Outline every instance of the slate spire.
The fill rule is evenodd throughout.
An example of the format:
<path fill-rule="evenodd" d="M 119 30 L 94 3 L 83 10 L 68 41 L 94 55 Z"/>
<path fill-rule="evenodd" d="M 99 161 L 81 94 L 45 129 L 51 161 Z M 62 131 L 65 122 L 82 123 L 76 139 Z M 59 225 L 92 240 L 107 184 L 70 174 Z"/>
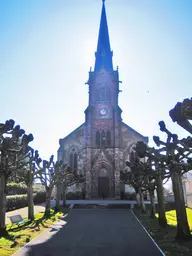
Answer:
<path fill-rule="evenodd" d="M 94 71 L 97 72 L 99 72 L 101 68 L 105 68 L 108 71 L 112 71 L 113 69 L 112 57 L 113 53 L 111 50 L 110 45 L 109 35 L 107 22 L 105 6 L 105 0 L 102 0 L 103 2 L 102 10 L 101 15 L 100 25 L 99 34 L 98 38 L 97 51 L 95 54 L 96 59 L 95 60 L 95 67 Z"/>

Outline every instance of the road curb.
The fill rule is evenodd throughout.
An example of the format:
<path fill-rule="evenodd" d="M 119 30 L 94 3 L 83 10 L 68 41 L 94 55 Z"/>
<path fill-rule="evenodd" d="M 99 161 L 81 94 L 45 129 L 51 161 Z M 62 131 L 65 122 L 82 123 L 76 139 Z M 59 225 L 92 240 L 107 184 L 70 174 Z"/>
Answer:
<path fill-rule="evenodd" d="M 142 224 L 133 211 L 132 209 L 131 211 L 133 215 L 142 227 L 152 241 L 161 253 L 163 256 L 167 256 L 165 254 L 158 245 L 149 233 L 146 229 Z"/>

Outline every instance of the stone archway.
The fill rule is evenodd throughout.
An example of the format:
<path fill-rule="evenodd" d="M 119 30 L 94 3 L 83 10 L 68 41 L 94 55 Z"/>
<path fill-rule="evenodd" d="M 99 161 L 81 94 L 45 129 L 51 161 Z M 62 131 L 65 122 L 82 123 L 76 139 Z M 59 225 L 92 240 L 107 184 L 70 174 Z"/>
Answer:
<path fill-rule="evenodd" d="M 92 169 L 91 174 L 91 197 L 94 198 L 102 198 L 102 194 L 104 193 L 105 198 L 113 198 L 115 195 L 115 180 L 113 167 L 107 159 L 100 158 L 100 159 L 95 162 Z"/>
<path fill-rule="evenodd" d="M 106 168 L 101 168 L 99 172 L 98 179 L 98 196 L 102 198 L 106 198 L 109 197 L 109 181 L 108 172 Z"/>

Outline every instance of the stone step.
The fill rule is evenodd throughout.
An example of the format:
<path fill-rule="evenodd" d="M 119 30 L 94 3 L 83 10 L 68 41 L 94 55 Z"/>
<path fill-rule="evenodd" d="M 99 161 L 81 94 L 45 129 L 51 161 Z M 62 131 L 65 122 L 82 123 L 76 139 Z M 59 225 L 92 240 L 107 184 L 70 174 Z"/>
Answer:
<path fill-rule="evenodd" d="M 120 204 L 116 205 L 118 204 L 75 204 L 73 207 L 73 209 L 130 209 L 130 205 Z"/>

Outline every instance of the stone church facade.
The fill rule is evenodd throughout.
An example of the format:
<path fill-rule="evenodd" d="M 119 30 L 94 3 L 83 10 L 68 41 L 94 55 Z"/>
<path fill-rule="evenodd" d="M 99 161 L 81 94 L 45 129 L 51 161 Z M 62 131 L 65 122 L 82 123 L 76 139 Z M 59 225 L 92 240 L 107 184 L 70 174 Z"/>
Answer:
<path fill-rule="evenodd" d="M 119 86 L 120 85 L 118 68 L 114 71 L 112 59 L 113 52 L 111 51 L 104 0 L 103 2 L 98 40 L 97 51 L 95 54 L 95 64 L 94 71 L 90 70 L 87 84 L 89 88 L 89 104 L 85 111 L 85 122 L 67 136 L 59 141 L 60 146 L 58 150 L 58 160 L 62 160 L 69 165 L 77 172 L 84 172 L 86 179 L 84 186 L 85 194 L 87 199 L 103 197 L 108 198 L 120 198 L 120 171 L 124 169 L 126 160 L 128 159 L 131 151 L 136 142 L 141 140 L 148 144 L 148 138 L 140 134 L 123 122 L 121 117 L 122 111 L 118 104 Z"/>

